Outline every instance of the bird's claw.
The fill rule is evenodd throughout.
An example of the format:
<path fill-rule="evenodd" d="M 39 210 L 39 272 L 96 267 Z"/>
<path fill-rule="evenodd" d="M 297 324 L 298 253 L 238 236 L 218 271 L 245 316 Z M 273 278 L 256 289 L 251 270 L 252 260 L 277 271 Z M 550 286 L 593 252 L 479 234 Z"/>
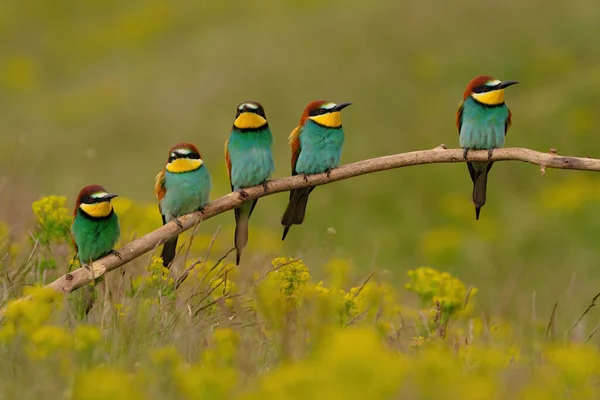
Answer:
<path fill-rule="evenodd" d="M 205 213 L 205 209 L 202 205 L 198 210 L 200 212 L 202 213 L 200 214 L 204 214 Z"/>
<path fill-rule="evenodd" d="M 176 217 L 171 220 L 181 229 L 183 229 L 183 225 L 180 220 Z"/>
<path fill-rule="evenodd" d="M 331 169 L 327 169 L 329 170 L 326 170 L 326 177 L 329 178 L 331 173 Z"/>
<path fill-rule="evenodd" d="M 265 194 L 266 193 L 268 192 L 268 181 L 266 181 L 262 183 L 263 189 Z"/>
<path fill-rule="evenodd" d="M 463 157 L 466 161 L 468 153 L 469 149 L 470 148 L 467 147 L 463 148 Z"/>
<path fill-rule="evenodd" d="M 304 182 L 308 182 L 308 176 L 307 174 L 303 174 L 303 178 Z"/>
<path fill-rule="evenodd" d="M 240 196 L 240 197 L 242 200 L 246 200 L 249 196 L 247 192 L 242 189 L 241 188 L 238 192 Z"/>
<path fill-rule="evenodd" d="M 117 257 L 121 260 L 123 259 L 121 253 L 113 249 L 110 253 L 116 256 Z"/>
<path fill-rule="evenodd" d="M 492 162 L 492 159 L 494 148 L 490 148 L 488 151 L 488 161 Z"/>

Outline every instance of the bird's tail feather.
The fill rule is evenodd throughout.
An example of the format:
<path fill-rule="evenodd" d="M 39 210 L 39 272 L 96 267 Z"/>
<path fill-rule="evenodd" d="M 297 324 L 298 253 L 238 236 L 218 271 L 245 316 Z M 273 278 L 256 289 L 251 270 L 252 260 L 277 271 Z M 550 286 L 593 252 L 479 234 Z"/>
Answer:
<path fill-rule="evenodd" d="M 283 241 L 293 224 L 301 224 L 304 220 L 306 208 L 309 196 L 309 195 L 315 187 L 311 187 L 305 188 L 290 190 L 290 197 L 288 205 L 283 215 L 281 222 L 284 228 L 282 239 Z"/>
<path fill-rule="evenodd" d="M 177 235 L 176 237 L 168 241 L 163 244 L 163 248 L 161 253 L 161 257 L 163 260 L 163 266 L 168 268 L 171 263 L 175 257 L 177 245 L 178 237 Z"/>
<path fill-rule="evenodd" d="M 468 163 L 469 170 L 473 183 L 473 188 L 472 199 L 475 206 L 476 216 L 476 220 L 479 219 L 481 208 L 485 205 L 486 201 L 487 182 L 488 174 L 493 164 L 494 163 L 472 163 Z"/>
<path fill-rule="evenodd" d="M 176 237 L 164 243 L 161 253 L 161 257 L 163 260 L 163 266 L 168 268 L 170 264 L 175 257 L 178 238 L 176 235 Z M 167 223 L 167 220 L 161 209 L 160 204 L 159 205 L 159 210 L 161 213 L 163 226 Z"/>
<path fill-rule="evenodd" d="M 235 214 L 236 226 L 235 231 L 234 242 L 236 250 L 236 265 L 239 265 L 243 248 L 245 248 L 247 244 L 248 240 L 248 225 L 249 219 L 255 207 L 257 200 L 250 202 L 244 203 L 239 207 L 234 210 Z"/>

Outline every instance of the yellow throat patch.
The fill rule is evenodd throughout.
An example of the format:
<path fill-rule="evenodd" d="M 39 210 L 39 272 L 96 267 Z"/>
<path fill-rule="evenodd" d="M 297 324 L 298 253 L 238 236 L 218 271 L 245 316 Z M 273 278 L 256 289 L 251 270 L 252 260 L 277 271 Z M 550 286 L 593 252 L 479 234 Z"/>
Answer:
<path fill-rule="evenodd" d="M 489 92 L 481 93 L 473 93 L 471 96 L 476 100 L 481 103 L 492 106 L 502 104 L 504 101 L 504 95 L 505 89 L 494 90 Z"/>
<path fill-rule="evenodd" d="M 328 113 L 321 115 L 308 117 L 320 125 L 331 128 L 339 128 L 341 125 L 341 115 L 339 111 Z"/>
<path fill-rule="evenodd" d="M 83 204 L 85 203 L 80 204 L 79 208 L 92 217 L 96 218 L 100 218 L 105 217 L 109 215 L 113 209 L 112 205 L 109 200 L 101 203 L 89 204 Z"/>
<path fill-rule="evenodd" d="M 167 164 L 166 169 L 168 172 L 175 173 L 180 173 L 192 171 L 198 169 L 204 162 L 200 159 L 178 158 Z"/>
<path fill-rule="evenodd" d="M 234 126 L 239 129 L 255 129 L 259 128 L 267 123 L 266 119 L 259 115 L 251 112 L 243 112 L 238 116 L 234 122 Z"/>

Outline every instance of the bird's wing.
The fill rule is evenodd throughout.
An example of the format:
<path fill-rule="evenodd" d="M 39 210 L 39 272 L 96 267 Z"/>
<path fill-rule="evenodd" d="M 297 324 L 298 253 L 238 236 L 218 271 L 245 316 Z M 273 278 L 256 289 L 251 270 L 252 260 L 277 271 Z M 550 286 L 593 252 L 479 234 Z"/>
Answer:
<path fill-rule="evenodd" d="M 508 115 L 507 119 L 505 123 L 505 134 L 506 136 L 509 127 L 511 126 L 512 122 L 512 114 L 509 108 L 508 110 Z"/>
<path fill-rule="evenodd" d="M 231 163 L 230 154 L 228 148 L 228 141 L 227 139 L 224 145 L 224 152 L 225 160 L 229 178 L 232 191 L 233 191 L 233 186 L 231 182 Z"/>
<path fill-rule="evenodd" d="M 297 175 L 296 168 L 296 164 L 301 151 L 300 146 L 300 134 L 302 130 L 302 126 L 297 126 L 291 133 L 289 137 L 289 142 L 291 149 L 291 159 L 292 175 Z"/>
<path fill-rule="evenodd" d="M 166 193 L 165 180 L 165 171 L 164 169 L 159 172 L 155 178 L 155 184 L 154 191 L 157 198 L 159 202 L 160 204 L 160 202 Z"/>
<path fill-rule="evenodd" d="M 463 102 L 461 101 L 458 107 L 456 117 L 456 125 L 458 130 L 459 136 L 462 125 L 462 121 L 463 107 Z"/>
<path fill-rule="evenodd" d="M 70 232 L 71 238 L 72 243 L 74 247 L 76 255 L 77 255 L 78 251 L 78 247 L 76 243 L 75 238 L 72 232 L 73 232 L 73 230 L 72 228 L 75 221 L 75 216 L 72 220 Z"/>

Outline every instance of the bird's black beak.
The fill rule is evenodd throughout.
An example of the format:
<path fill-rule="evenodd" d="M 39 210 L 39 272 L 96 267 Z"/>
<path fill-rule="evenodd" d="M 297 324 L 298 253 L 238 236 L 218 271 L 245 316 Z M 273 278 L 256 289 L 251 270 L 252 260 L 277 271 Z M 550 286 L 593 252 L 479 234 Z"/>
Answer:
<path fill-rule="evenodd" d="M 120 196 L 117 194 L 107 194 L 102 197 L 103 202 L 104 201 L 109 201 L 114 198 Z"/>
<path fill-rule="evenodd" d="M 518 81 L 512 80 L 506 80 L 508 81 L 503 81 L 495 88 L 499 89 L 503 89 L 505 88 L 519 83 Z"/>
<path fill-rule="evenodd" d="M 340 111 L 348 106 L 349 106 L 353 103 L 347 102 L 346 103 L 342 103 L 338 104 L 334 107 L 332 111 Z"/>

